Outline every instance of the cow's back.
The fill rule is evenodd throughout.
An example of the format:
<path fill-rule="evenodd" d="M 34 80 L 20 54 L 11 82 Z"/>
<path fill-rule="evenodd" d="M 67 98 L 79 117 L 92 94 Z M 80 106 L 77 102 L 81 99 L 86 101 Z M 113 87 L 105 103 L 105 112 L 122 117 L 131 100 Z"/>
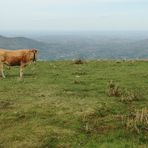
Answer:
<path fill-rule="evenodd" d="M 18 66 L 22 63 L 20 62 L 26 62 L 26 56 L 27 50 L 10 50 L 0 49 L 0 53 L 1 59 L 3 56 L 3 62 L 8 65 L 13 66 Z"/>

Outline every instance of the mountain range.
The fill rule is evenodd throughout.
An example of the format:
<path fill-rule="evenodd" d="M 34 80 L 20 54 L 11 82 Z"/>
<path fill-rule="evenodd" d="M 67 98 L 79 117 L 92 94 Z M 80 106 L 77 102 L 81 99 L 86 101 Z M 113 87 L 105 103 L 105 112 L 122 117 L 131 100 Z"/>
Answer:
<path fill-rule="evenodd" d="M 39 59 L 46 60 L 53 60 L 72 59 L 76 59 L 80 58 L 87 59 L 121 59 L 125 58 L 129 59 L 133 59 L 137 58 L 144 59 L 148 58 L 148 39 L 139 39 L 125 38 L 106 36 L 89 36 L 70 35 L 66 36 L 62 35 L 51 35 L 49 36 L 40 37 L 36 38 L 18 37 L 8 37 L 0 36 L 0 48 L 11 49 L 11 50 L 16 49 L 22 49 L 37 48 L 39 51 Z"/>

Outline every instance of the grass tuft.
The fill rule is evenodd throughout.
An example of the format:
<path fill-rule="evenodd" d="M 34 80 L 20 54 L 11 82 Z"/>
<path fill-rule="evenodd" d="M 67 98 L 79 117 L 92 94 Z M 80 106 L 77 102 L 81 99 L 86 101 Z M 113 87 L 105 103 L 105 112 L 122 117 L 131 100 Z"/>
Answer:
<path fill-rule="evenodd" d="M 122 94 L 121 88 L 111 80 L 107 85 L 107 87 L 106 94 L 110 97 L 114 97 L 112 96 L 116 97 L 120 97 Z"/>
<path fill-rule="evenodd" d="M 81 59 L 78 59 L 74 61 L 74 64 L 84 64 L 85 62 L 85 61 Z"/>
<path fill-rule="evenodd" d="M 133 112 L 132 111 L 130 115 L 128 115 L 128 117 L 126 119 L 126 128 L 131 131 L 137 132 L 138 134 L 141 133 L 146 132 L 144 133 L 148 132 L 148 110 L 147 108 L 144 108 L 136 110 Z"/>
<path fill-rule="evenodd" d="M 14 103 L 10 101 L 6 100 L 0 100 L 0 109 L 13 108 Z"/>
<path fill-rule="evenodd" d="M 119 87 L 119 86 L 112 81 L 111 81 L 107 84 L 107 88 L 106 92 L 107 96 L 112 97 L 117 97 L 121 98 L 119 100 L 124 103 L 129 103 L 133 101 L 139 101 L 144 100 L 144 96 L 143 95 L 138 89 L 132 90 L 128 90 L 124 88 Z"/>
<path fill-rule="evenodd" d="M 128 103 L 129 101 L 129 103 L 133 101 L 139 101 L 144 99 L 144 97 L 140 91 L 138 90 L 132 90 L 128 91 L 130 90 L 126 90 L 122 93 L 121 100 L 120 98 L 121 102 Z"/>
<path fill-rule="evenodd" d="M 111 106 L 110 108 L 107 104 L 103 103 L 102 103 L 97 105 L 92 113 L 85 115 L 81 118 L 81 131 L 87 134 L 92 134 L 90 135 L 97 134 L 101 134 L 106 133 L 114 127 L 110 124 L 108 124 L 106 120 L 107 120 L 109 114 L 112 113 Z M 110 120 L 115 120 L 113 119 L 112 119 Z"/>

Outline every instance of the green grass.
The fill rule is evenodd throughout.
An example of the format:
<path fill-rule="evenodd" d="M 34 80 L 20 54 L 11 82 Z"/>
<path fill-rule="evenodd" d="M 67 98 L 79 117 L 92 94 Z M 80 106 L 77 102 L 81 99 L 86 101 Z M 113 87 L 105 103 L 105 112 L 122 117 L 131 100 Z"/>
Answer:
<path fill-rule="evenodd" d="M 55 148 L 84 148 L 132 148 L 144 148 L 148 147 L 148 132 L 144 131 L 140 133 L 128 130 L 125 126 L 124 116 L 129 115 L 133 109 L 140 109 L 148 106 L 148 63 L 140 61 L 129 62 L 101 61 L 92 61 L 81 64 L 74 64 L 70 61 L 58 61 L 54 62 L 38 62 L 27 67 L 25 70 L 24 78 L 19 81 L 19 69 L 17 68 L 5 69 L 6 79 L 0 79 L 0 147 L 3 148 Z M 122 88 L 130 90 L 139 90 L 145 98 L 138 101 L 134 101 L 127 103 L 122 102 L 120 97 L 110 97 L 106 95 L 106 91 L 107 83 L 112 80 Z"/>

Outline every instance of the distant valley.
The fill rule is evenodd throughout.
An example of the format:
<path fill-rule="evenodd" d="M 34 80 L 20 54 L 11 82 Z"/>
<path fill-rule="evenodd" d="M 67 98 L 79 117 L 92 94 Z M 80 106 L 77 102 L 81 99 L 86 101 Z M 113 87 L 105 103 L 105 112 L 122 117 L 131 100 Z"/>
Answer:
<path fill-rule="evenodd" d="M 143 59 L 148 58 L 148 38 L 134 38 L 130 37 L 130 38 L 126 37 L 108 36 L 99 35 L 101 36 L 95 35 L 47 35 L 49 36 L 36 37 L 32 38 L 24 37 L 10 37 L 0 36 L 0 48 L 12 49 L 37 48 L 39 51 L 39 59 L 44 60 L 59 60 L 76 59 L 80 58 L 85 59 L 138 59 L 137 58 Z"/>

